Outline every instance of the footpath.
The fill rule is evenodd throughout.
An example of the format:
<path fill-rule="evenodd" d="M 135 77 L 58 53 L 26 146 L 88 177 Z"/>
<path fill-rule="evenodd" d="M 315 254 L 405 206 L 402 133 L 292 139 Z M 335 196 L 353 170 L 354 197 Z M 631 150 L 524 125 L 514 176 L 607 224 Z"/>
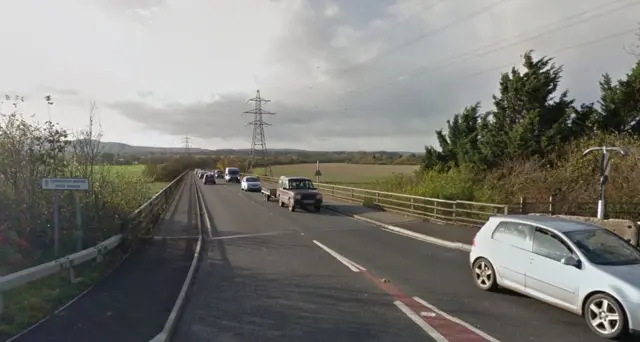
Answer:
<path fill-rule="evenodd" d="M 369 208 L 357 204 L 341 202 L 330 197 L 329 196 L 325 202 L 325 208 L 332 211 L 364 221 L 371 223 L 385 229 L 404 235 L 410 236 L 424 241 L 456 248 L 464 250 L 469 250 L 473 240 L 479 228 L 465 225 L 457 225 L 442 223 L 436 223 L 412 216 L 391 212 Z"/>
<path fill-rule="evenodd" d="M 45 320 L 20 335 L 9 340 L 13 342 L 130 342 L 149 341 L 161 332 L 181 289 L 193 258 L 196 239 L 174 238 L 176 239 L 152 239 L 142 245 L 131 254 L 116 269 L 83 295 Z M 197 235 L 196 200 L 192 175 L 187 175 L 182 187 L 156 227 L 153 236 L 172 237 L 181 237 L 185 235 Z"/>

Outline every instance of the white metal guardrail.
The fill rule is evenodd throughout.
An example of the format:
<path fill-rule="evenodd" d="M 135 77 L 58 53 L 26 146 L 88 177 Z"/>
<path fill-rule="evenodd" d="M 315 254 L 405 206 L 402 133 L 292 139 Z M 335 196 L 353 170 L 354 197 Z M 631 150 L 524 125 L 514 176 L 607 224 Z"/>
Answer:
<path fill-rule="evenodd" d="M 32 282 L 57 273 L 61 271 L 67 272 L 70 282 L 76 282 L 73 266 L 95 259 L 97 262 L 101 262 L 105 253 L 119 246 L 125 241 L 136 237 L 144 230 L 153 225 L 162 214 L 181 184 L 184 177 L 189 171 L 185 171 L 139 208 L 131 214 L 123 224 L 123 231 L 94 246 L 52 261 L 0 277 L 0 317 L 4 309 L 3 292 L 20 287 Z"/>
<path fill-rule="evenodd" d="M 482 226 L 490 216 L 498 214 L 508 214 L 509 205 L 462 201 L 454 201 L 395 193 L 323 183 L 315 183 L 323 195 L 343 201 L 355 203 L 368 204 L 385 210 L 431 220 L 476 226 Z M 263 182 L 272 183 L 277 183 L 279 177 L 258 176 Z"/>

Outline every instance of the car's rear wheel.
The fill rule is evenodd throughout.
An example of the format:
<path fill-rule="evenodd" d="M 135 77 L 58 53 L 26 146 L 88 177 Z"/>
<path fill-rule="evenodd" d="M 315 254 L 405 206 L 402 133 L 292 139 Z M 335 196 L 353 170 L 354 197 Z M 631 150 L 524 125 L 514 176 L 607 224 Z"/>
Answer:
<path fill-rule="evenodd" d="M 622 307 L 617 300 L 605 293 L 600 293 L 589 298 L 586 302 L 583 309 L 583 315 L 589 328 L 597 335 L 602 338 L 611 339 L 619 339 L 628 334 L 626 315 Z"/>
<path fill-rule="evenodd" d="M 295 210 L 295 206 L 293 201 L 290 201 L 289 206 L 289 210 L 290 212 L 294 212 Z"/>
<path fill-rule="evenodd" d="M 319 212 L 321 208 L 321 206 L 317 205 L 315 207 L 314 205 L 314 210 L 315 212 Z"/>
<path fill-rule="evenodd" d="M 487 259 L 483 258 L 478 258 L 473 264 L 472 270 L 475 282 L 477 286 L 481 289 L 485 291 L 492 291 L 497 289 L 498 285 L 496 279 L 494 266 Z"/>
<path fill-rule="evenodd" d="M 278 197 L 279 205 L 280 207 L 284 207 L 285 205 L 283 201 L 279 198 Z"/>

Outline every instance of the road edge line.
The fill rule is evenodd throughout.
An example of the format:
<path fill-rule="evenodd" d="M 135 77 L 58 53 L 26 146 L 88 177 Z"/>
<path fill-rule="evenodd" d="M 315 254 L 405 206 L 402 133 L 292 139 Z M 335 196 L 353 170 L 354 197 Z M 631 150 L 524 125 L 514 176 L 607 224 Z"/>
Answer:
<path fill-rule="evenodd" d="M 186 303 L 187 293 L 193 280 L 200 256 L 203 238 L 202 237 L 203 232 L 202 221 L 202 214 L 206 213 L 200 205 L 204 205 L 199 189 L 195 181 L 192 184 L 195 191 L 196 205 L 196 215 L 198 222 L 198 228 L 199 236 L 192 261 L 188 272 L 182 287 L 174 305 L 163 328 L 162 332 L 149 341 L 152 342 L 158 342 L 162 341 L 166 342 L 170 341 L 179 319 L 181 313 Z M 206 222 L 209 222 L 207 217 Z"/>
<path fill-rule="evenodd" d="M 361 269 L 348 259 L 324 245 L 316 240 L 312 240 L 312 242 L 321 248 L 354 272 L 360 272 Z"/>
<path fill-rule="evenodd" d="M 406 229 L 387 224 L 355 214 L 346 214 L 332 208 L 327 207 L 323 207 L 323 209 L 336 213 L 340 215 L 350 217 L 377 226 L 382 229 L 400 235 L 412 238 L 420 241 L 437 245 L 448 248 L 470 252 L 472 246 L 470 245 L 459 242 L 454 242 L 419 233 L 414 232 Z"/>
<path fill-rule="evenodd" d="M 403 313 L 415 323 L 432 338 L 437 342 L 450 342 L 430 325 L 414 312 L 410 308 L 397 299 L 394 303 Z"/>
<path fill-rule="evenodd" d="M 421 297 L 414 296 L 413 299 L 417 302 L 428 308 L 441 316 L 470 330 L 490 342 L 499 342 L 501 341 L 466 322 L 439 309 L 433 305 L 420 298 Z"/>

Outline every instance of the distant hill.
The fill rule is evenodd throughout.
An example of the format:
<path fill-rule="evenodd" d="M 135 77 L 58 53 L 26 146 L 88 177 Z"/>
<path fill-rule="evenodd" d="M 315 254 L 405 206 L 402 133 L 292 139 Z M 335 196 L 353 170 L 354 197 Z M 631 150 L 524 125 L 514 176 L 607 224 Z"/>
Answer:
<path fill-rule="evenodd" d="M 137 155 L 160 154 L 181 154 L 185 152 L 184 147 L 163 147 L 137 146 L 116 142 L 99 142 L 101 151 L 105 153 L 110 153 L 118 155 L 124 154 Z M 189 152 L 196 154 L 214 154 L 225 155 L 248 154 L 251 149 L 213 149 L 191 148 Z M 357 152 L 355 151 L 316 151 L 296 149 L 268 149 L 272 152 L 278 154 L 301 153 L 338 153 Z M 414 154 L 421 154 L 421 153 L 401 151 L 386 151 L 403 155 Z"/>

